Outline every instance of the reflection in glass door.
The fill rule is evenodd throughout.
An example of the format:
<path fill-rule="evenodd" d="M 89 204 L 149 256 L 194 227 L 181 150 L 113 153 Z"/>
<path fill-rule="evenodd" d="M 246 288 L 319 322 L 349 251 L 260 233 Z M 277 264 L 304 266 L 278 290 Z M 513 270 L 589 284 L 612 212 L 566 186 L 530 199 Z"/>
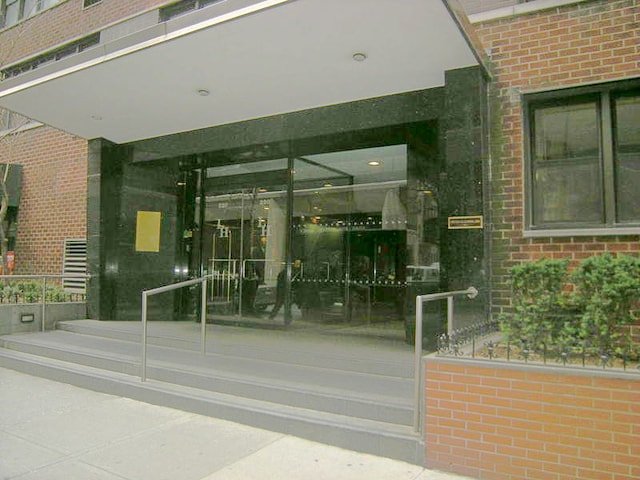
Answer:
<path fill-rule="evenodd" d="M 209 289 L 209 312 L 213 320 L 265 325 L 289 325 L 292 321 L 297 328 L 332 326 L 344 328 L 383 329 L 385 336 L 394 335 L 401 340 L 411 334 L 412 304 L 415 295 L 438 291 L 440 284 L 438 199 L 436 182 L 438 167 L 429 152 L 401 144 L 379 147 L 326 153 L 248 163 L 239 163 L 208 168 L 203 184 L 206 200 L 201 239 L 203 267 L 213 277 Z"/>
<path fill-rule="evenodd" d="M 406 289 L 407 217 L 407 149 L 405 145 L 390 146 L 299 157 L 295 159 L 293 222 L 293 255 L 301 268 L 292 285 L 294 300 L 306 321 L 366 323 L 404 319 L 404 302 Z"/>

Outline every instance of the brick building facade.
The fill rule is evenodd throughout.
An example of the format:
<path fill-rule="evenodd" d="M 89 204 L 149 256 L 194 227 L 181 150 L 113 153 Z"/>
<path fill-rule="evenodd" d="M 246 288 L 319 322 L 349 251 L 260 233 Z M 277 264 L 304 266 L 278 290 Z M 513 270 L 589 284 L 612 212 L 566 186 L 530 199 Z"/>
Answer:
<path fill-rule="evenodd" d="M 532 160 L 536 143 L 531 136 L 533 110 L 564 99 L 595 98 L 597 112 L 612 108 L 613 100 L 625 97 L 626 119 L 637 115 L 638 81 L 640 74 L 640 8 L 635 0 L 598 0 L 470 1 L 464 2 L 475 32 L 490 60 L 488 150 L 485 160 L 485 233 L 491 238 L 485 243 L 488 256 L 485 260 L 493 312 L 499 312 L 509 304 L 508 269 L 516 264 L 543 257 L 579 259 L 606 251 L 638 254 L 640 221 L 633 206 L 626 206 L 625 215 L 620 214 L 618 203 L 617 151 L 608 154 L 596 188 L 601 188 L 602 212 L 576 225 L 564 218 L 557 221 L 547 216 L 548 201 L 537 192 L 532 168 L 545 168 Z M 17 242 L 17 273 L 57 273 L 61 269 L 61 240 L 85 235 L 87 144 L 85 140 L 47 127 L 38 127 L 21 132 L 10 153 L 0 150 L 4 161 L 24 165 L 23 196 L 19 211 Z M 98 31 L 116 38 L 136 30 L 136 19 L 173 2 L 147 0 L 136 2 L 117 0 L 94 2 L 84 9 L 82 0 L 66 0 L 0 32 L 0 66 L 11 67 L 34 55 L 86 37 Z M 638 146 L 633 131 L 626 128 L 629 151 L 637 156 L 625 160 L 630 182 L 637 182 Z M 570 208 L 575 200 L 559 199 L 563 209 Z M 548 184 L 557 191 L 563 190 L 558 184 Z M 612 109 L 605 116 L 611 123 Z M 605 131 L 600 124 L 595 130 Z"/>
<path fill-rule="evenodd" d="M 9 163 L 22 165 L 22 186 L 15 238 L 15 251 L 17 255 L 14 274 L 57 274 L 61 272 L 65 239 L 86 238 L 86 164 L 87 146 L 86 141 L 45 126 L 40 126 L 22 131 L 16 134 L 14 139 L 0 144 L 0 159 L 10 158 Z"/>
<path fill-rule="evenodd" d="M 640 8 L 635 0 L 598 0 L 582 2 L 572 2 L 552 8 L 482 21 L 482 15 L 476 15 L 474 25 L 483 45 L 490 52 L 495 78 L 491 88 L 494 106 L 492 132 L 492 200 L 493 230 L 492 234 L 493 304 L 496 312 L 509 303 L 508 269 L 516 264 L 541 258 L 567 258 L 578 260 L 607 251 L 637 254 L 640 249 L 639 234 L 615 235 L 615 228 L 603 228 L 596 231 L 554 233 L 552 228 L 540 236 L 527 237 L 524 232 L 527 228 L 525 209 L 529 201 L 524 190 L 526 171 L 525 152 L 527 143 L 525 119 L 528 113 L 523 108 L 523 99 L 530 93 L 564 90 L 568 98 L 576 87 L 591 86 L 629 79 L 638 79 L 640 72 L 640 30 L 638 23 Z"/>

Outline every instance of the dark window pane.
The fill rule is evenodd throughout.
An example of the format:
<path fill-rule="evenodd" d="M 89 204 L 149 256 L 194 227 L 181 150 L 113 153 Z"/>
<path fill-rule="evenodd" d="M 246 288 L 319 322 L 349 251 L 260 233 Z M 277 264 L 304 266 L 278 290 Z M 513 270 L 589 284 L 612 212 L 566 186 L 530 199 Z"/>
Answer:
<path fill-rule="evenodd" d="M 534 110 L 533 124 L 534 134 L 532 162 L 533 172 L 532 180 L 533 190 L 533 221 L 535 225 L 555 223 L 601 223 L 604 219 L 601 167 L 601 159 L 598 123 L 598 110 L 595 100 L 584 103 L 546 107 L 539 107 Z"/>
<path fill-rule="evenodd" d="M 618 222 L 640 221 L 640 196 L 638 192 L 640 188 L 640 95 L 619 98 L 615 100 L 614 127 L 615 156 L 616 188 L 616 204 L 617 218 Z"/>

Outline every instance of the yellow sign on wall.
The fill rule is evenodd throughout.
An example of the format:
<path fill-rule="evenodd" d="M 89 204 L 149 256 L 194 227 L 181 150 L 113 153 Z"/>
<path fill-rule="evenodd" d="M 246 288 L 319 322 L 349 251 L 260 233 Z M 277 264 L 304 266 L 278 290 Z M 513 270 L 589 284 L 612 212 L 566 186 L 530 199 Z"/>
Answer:
<path fill-rule="evenodd" d="M 143 211 L 137 211 L 135 251 L 140 252 L 159 252 L 160 248 L 161 213 L 162 212 Z"/>

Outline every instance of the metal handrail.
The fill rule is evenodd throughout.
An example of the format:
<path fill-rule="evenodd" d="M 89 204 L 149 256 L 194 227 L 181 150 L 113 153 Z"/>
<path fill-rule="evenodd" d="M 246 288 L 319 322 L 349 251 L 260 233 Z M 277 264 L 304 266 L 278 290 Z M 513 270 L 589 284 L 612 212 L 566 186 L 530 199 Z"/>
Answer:
<path fill-rule="evenodd" d="M 453 329 L 453 297 L 464 295 L 471 299 L 475 298 L 478 294 L 478 290 L 472 286 L 465 290 L 420 295 L 416 296 L 415 344 L 414 359 L 414 429 L 417 433 L 421 432 L 422 407 L 421 396 L 423 380 L 422 369 L 422 330 L 423 314 L 422 310 L 423 304 L 431 301 L 447 299 L 447 329 L 450 334 Z"/>
<path fill-rule="evenodd" d="M 201 351 L 202 355 L 206 355 L 206 297 L 207 279 L 210 275 L 201 277 L 143 291 L 142 292 L 142 300 L 141 319 L 142 327 L 141 382 L 146 381 L 147 335 L 147 301 L 148 297 L 154 295 L 171 291 L 181 288 L 197 284 L 202 284 L 201 295 Z"/>
<path fill-rule="evenodd" d="M 86 279 L 90 279 L 92 275 L 86 274 L 61 274 L 57 275 L 53 274 L 27 275 L 19 274 L 21 275 L 0 275 L 0 280 L 10 280 L 33 279 L 42 279 L 42 312 L 41 331 L 46 332 L 46 279 L 61 279 L 68 278 L 79 279 L 77 278 Z"/>

